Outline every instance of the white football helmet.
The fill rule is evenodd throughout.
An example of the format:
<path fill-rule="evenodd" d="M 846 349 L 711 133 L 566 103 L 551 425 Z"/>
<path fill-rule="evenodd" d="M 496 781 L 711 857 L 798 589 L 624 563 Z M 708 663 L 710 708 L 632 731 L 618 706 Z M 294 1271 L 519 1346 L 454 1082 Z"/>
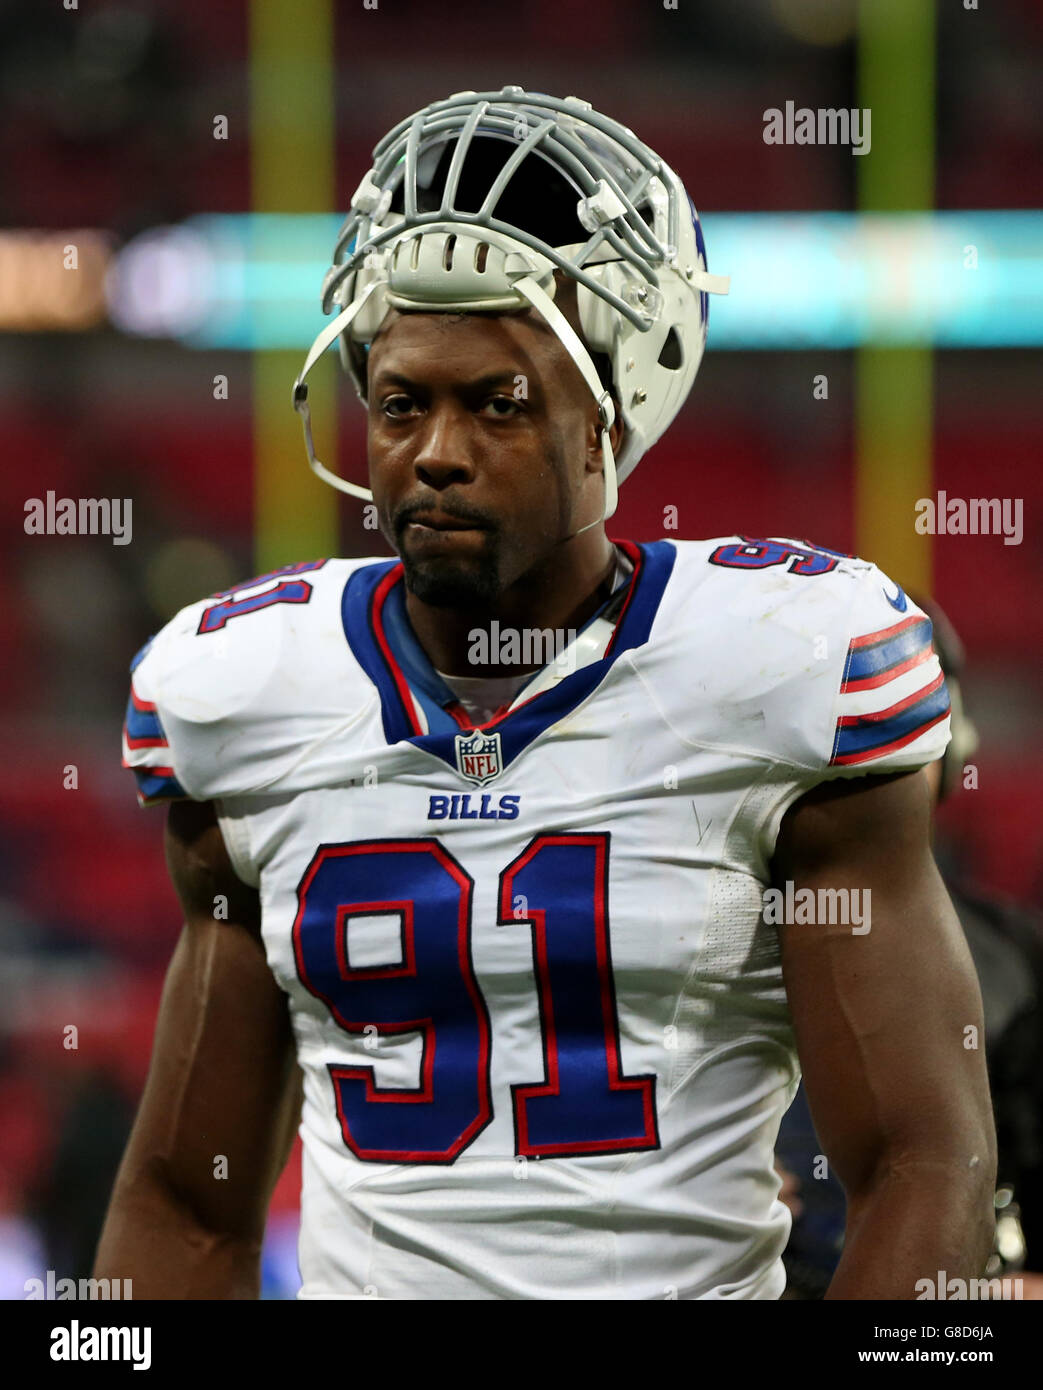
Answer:
<path fill-rule="evenodd" d="M 728 278 L 709 274 L 700 223 L 694 206 L 674 171 L 628 129 L 576 97 L 554 98 L 508 85 L 499 92 L 462 92 L 425 107 L 397 125 L 374 147 L 374 165 L 360 181 L 321 290 L 323 311 L 341 310 L 316 338 L 294 385 L 293 404 L 301 414 L 311 468 L 333 487 L 370 502 L 372 493 L 332 473 L 314 455 L 305 379 L 317 359 L 337 338 L 343 363 L 366 404 L 365 355 L 389 308 L 429 312 L 516 311 L 531 304 L 560 338 L 597 400 L 605 481 L 604 521 L 615 512 L 617 488 L 674 419 L 691 389 L 705 348 L 709 293 L 728 293 Z M 618 459 L 613 458 L 608 432 L 615 418 L 614 402 L 587 349 L 555 303 L 555 269 L 575 278 L 581 328 L 591 351 L 606 354 L 626 430 Z"/>

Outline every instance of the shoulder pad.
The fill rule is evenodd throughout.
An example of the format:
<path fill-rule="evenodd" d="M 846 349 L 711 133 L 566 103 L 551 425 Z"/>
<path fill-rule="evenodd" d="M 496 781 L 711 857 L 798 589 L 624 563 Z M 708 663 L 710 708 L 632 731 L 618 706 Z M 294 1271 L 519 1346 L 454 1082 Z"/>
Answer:
<path fill-rule="evenodd" d="M 137 774 L 142 805 L 184 796 L 202 800 L 254 791 L 279 780 L 280 770 L 297 759 L 305 745 L 367 695 L 341 626 L 341 597 L 348 574 L 374 560 L 322 560 L 288 567 L 247 581 L 182 609 L 135 657 L 124 735 L 124 764 Z"/>
<path fill-rule="evenodd" d="M 941 756 L 949 739 L 949 697 L 931 641 L 931 622 L 873 563 L 803 541 L 735 536 L 703 542 L 679 542 L 676 591 L 664 620 L 664 648 L 676 647 L 684 669 L 675 672 L 669 704 L 670 722 L 700 742 L 722 743 L 825 777 L 916 768 Z"/>

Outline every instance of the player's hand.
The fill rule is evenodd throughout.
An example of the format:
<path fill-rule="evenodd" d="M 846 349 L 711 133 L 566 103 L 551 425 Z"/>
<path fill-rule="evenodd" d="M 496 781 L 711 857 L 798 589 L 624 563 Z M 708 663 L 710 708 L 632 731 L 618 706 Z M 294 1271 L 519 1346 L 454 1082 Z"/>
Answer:
<path fill-rule="evenodd" d="M 798 1219 L 803 1213 L 803 1204 L 798 1195 L 801 1188 L 801 1184 L 798 1178 L 780 1162 L 777 1156 L 775 1162 L 775 1169 L 782 1180 L 782 1185 L 778 1198 L 788 1207 L 794 1220 Z"/>

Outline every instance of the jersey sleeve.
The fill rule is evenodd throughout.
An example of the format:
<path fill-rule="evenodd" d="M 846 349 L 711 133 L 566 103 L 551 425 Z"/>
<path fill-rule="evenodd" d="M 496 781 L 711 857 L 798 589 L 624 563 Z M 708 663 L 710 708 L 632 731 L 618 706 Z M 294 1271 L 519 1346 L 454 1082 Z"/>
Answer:
<path fill-rule="evenodd" d="M 301 791 L 356 772 L 348 749 L 336 736 L 377 693 L 353 657 L 343 626 L 342 599 L 346 576 L 365 561 L 317 561 L 289 566 L 193 603 L 176 613 L 133 660 L 123 744 L 123 764 L 134 772 L 142 806 L 179 799 L 216 801 L 239 796 Z"/>
<path fill-rule="evenodd" d="M 950 697 L 933 643 L 931 619 L 875 566 L 870 566 L 858 584 L 844 639 L 846 644 L 833 707 L 825 771 L 827 777 L 879 774 L 916 769 L 941 757 L 950 739 Z"/>
<path fill-rule="evenodd" d="M 157 640 L 154 636 L 135 656 L 130 666 L 131 682 L 123 730 L 123 746 L 122 765 L 132 771 L 137 781 L 138 800 L 142 807 L 187 798 L 187 794 L 178 779 L 173 764 L 173 752 L 158 711 L 155 684 L 156 679 L 154 645 Z"/>
<path fill-rule="evenodd" d="M 772 761 L 760 796 L 750 803 L 763 812 L 757 840 L 758 866 L 766 875 L 785 811 L 813 787 L 829 780 L 912 771 L 941 758 L 950 740 L 950 698 L 932 641 L 932 625 L 928 616 L 873 564 L 850 557 L 841 561 L 834 572 L 801 580 L 807 586 L 785 629 L 787 636 L 763 699 L 766 750 Z M 774 632 L 781 630 L 784 606 L 770 623 Z"/>
<path fill-rule="evenodd" d="M 314 579 L 325 571 L 325 559 L 283 567 L 202 599 L 182 609 L 143 647 L 131 662 L 131 684 L 123 736 L 123 765 L 135 773 L 141 805 L 157 804 L 179 799 L 212 800 L 244 786 L 254 771 L 262 781 L 269 773 L 264 758 L 272 743 L 265 717 L 268 712 L 277 723 L 282 712 L 277 699 L 269 699 L 281 660 L 291 670 L 298 664 L 289 648 L 287 611 L 310 611 Z"/>

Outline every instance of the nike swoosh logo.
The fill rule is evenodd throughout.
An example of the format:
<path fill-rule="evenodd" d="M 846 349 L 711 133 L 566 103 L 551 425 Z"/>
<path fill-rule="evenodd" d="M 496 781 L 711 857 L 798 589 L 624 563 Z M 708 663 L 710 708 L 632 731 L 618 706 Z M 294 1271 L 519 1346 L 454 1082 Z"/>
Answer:
<path fill-rule="evenodd" d="M 902 587 L 896 584 L 896 588 L 897 592 L 895 597 L 891 597 L 884 588 L 884 595 L 890 605 L 898 612 L 905 612 L 907 608 L 907 599 Z"/>

